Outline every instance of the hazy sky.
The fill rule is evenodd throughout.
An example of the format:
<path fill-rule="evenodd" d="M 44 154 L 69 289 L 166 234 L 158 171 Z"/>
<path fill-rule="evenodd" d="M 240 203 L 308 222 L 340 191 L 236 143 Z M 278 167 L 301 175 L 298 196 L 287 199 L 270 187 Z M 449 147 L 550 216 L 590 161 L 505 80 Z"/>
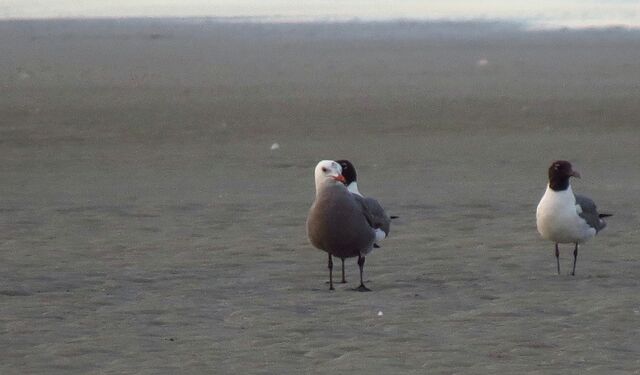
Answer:
<path fill-rule="evenodd" d="M 538 23 L 571 26 L 598 25 L 613 25 L 640 26 L 640 0 L 491 0 L 485 1 L 457 0 L 315 0 L 131 0 L 0 0 L 0 18 L 98 17 L 187 17 L 191 16 L 232 17 L 266 17 L 290 20 L 331 19 L 391 19 L 402 18 L 425 19 L 467 19 L 476 18 L 530 20 Z"/>

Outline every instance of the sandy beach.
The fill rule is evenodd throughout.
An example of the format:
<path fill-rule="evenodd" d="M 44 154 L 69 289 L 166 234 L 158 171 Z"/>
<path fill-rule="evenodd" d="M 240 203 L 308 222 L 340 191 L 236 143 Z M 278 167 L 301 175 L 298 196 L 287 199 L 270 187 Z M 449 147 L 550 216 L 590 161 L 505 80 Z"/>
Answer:
<path fill-rule="evenodd" d="M 365 374 L 640 374 L 640 200 L 640 31 L 604 30 L 525 32 L 510 24 L 447 23 L 242 24 L 168 20 L 0 21 L 0 374 L 229 374 L 338 373 Z M 377 198 L 396 219 L 389 239 L 367 259 L 364 276 L 371 293 L 357 293 L 358 269 L 354 258 L 347 261 L 347 282 L 328 292 L 326 254 L 312 248 L 305 235 L 305 218 L 314 196 L 313 169 L 318 160 L 348 158 L 358 167 L 360 191 Z M 592 197 L 602 211 L 614 214 L 605 230 L 581 248 L 575 277 L 571 277 L 572 245 L 561 246 L 562 275 L 556 274 L 553 246 L 536 233 L 535 208 L 545 189 L 548 166 L 553 159 L 570 159 L 583 178 L 572 183 L 575 191 Z"/>

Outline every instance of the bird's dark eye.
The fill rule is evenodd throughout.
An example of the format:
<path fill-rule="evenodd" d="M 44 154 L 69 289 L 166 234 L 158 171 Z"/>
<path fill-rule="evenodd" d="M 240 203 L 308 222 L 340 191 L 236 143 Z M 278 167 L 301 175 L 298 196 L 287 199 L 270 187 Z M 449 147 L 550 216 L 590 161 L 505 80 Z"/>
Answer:
<path fill-rule="evenodd" d="M 322 170 L 323 172 L 327 172 L 327 168 L 323 167 Z"/>

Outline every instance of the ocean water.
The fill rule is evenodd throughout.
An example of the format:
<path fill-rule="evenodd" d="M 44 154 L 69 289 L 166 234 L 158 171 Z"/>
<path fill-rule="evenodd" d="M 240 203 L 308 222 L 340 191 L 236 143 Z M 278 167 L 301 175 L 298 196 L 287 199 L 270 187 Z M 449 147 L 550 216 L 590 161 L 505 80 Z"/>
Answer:
<path fill-rule="evenodd" d="M 283 0 L 219 0 L 215 1 L 199 0 L 172 1 L 164 0 L 116 0 L 108 2 L 93 0 L 78 2 L 74 0 L 63 0 L 52 2 L 33 0 L 1 0 L 0 5 L 0 19 L 51 18 L 172 17 L 210 17 L 234 20 L 265 22 L 370 21 L 380 21 L 404 19 L 411 20 L 467 21 L 471 20 L 504 21 L 517 22 L 531 28 L 566 28 L 617 27 L 640 28 L 640 0 L 543 0 L 535 2 L 516 0 L 491 0 L 487 1 L 457 0 L 435 0 L 429 1 L 407 0 L 384 1 L 374 0 L 303 0 L 294 2 Z"/>

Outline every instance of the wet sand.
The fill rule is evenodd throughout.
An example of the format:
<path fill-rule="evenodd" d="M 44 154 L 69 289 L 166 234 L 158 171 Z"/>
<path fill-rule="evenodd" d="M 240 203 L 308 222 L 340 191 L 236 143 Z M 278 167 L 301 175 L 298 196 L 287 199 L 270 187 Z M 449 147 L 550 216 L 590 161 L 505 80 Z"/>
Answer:
<path fill-rule="evenodd" d="M 317 373 L 524 374 L 640 373 L 640 253 L 640 184 L 640 33 L 621 30 L 529 33 L 505 24 L 417 24 L 253 25 L 159 21 L 0 22 L 0 198 L 0 348 L 1 374 Z M 312 170 L 319 159 L 348 158 L 359 168 L 362 193 L 377 197 L 392 214 L 399 215 L 388 240 L 366 260 L 365 277 L 372 293 L 353 292 L 358 277 L 355 259 L 347 261 L 347 284 L 328 292 L 325 254 L 307 244 L 304 222 L 314 194 Z M 575 191 L 591 196 L 602 211 L 614 214 L 604 232 L 581 248 L 575 277 L 569 276 L 572 246 L 561 247 L 562 276 L 556 274 L 553 246 L 537 236 L 534 209 L 545 188 L 547 165 L 557 158 L 569 159 L 584 177 L 573 184 Z"/>

